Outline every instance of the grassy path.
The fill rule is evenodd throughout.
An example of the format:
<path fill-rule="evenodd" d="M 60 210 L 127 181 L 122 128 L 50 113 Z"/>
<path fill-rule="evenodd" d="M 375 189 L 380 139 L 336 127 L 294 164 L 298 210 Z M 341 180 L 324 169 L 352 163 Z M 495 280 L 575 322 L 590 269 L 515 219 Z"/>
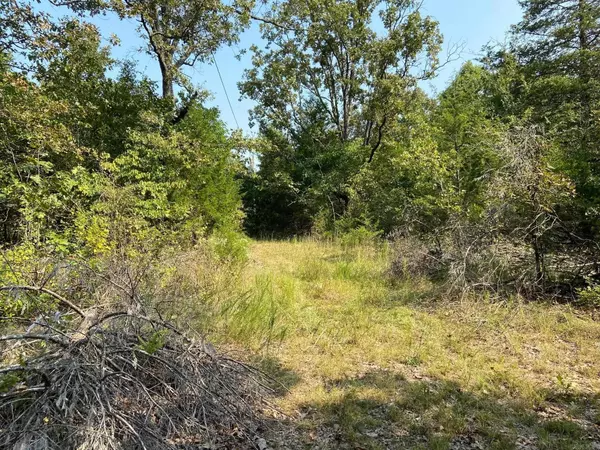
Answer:
<path fill-rule="evenodd" d="M 243 315 L 249 335 L 262 326 L 263 345 L 267 344 L 263 366 L 290 387 L 277 401 L 280 408 L 291 416 L 292 427 L 283 424 L 269 441 L 278 448 L 345 448 L 502 449 L 521 448 L 560 449 L 600 449 L 600 324 L 587 315 L 559 305 L 529 304 L 517 301 L 500 303 L 477 299 L 454 301 L 436 298 L 434 287 L 425 281 L 393 282 L 387 274 L 389 256 L 386 248 L 359 247 L 347 250 L 338 245 L 309 242 L 259 242 L 252 245 L 243 284 L 252 293 Z"/>

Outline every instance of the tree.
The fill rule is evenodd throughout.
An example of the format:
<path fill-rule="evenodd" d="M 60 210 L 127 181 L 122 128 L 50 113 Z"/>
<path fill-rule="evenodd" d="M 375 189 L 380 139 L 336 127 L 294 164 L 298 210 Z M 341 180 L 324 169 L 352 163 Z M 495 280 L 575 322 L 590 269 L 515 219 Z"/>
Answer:
<path fill-rule="evenodd" d="M 597 60 L 600 43 L 598 39 L 600 32 L 600 0 L 521 0 L 520 3 L 525 11 L 524 19 L 514 30 L 523 42 L 517 42 L 518 53 L 526 64 L 531 65 L 531 70 L 535 70 L 538 76 L 546 77 L 559 76 L 571 76 L 579 83 L 571 86 L 576 90 L 575 94 L 579 104 L 581 126 L 585 129 L 590 126 L 593 98 L 594 82 L 598 77 L 598 65 Z"/>
<path fill-rule="evenodd" d="M 381 146 L 379 156 L 369 164 L 364 164 L 357 175 L 352 178 L 352 199 L 349 216 L 358 224 L 372 224 L 385 233 L 390 234 L 401 228 L 408 229 L 420 233 L 434 232 L 442 227 L 456 203 L 456 190 L 452 182 L 453 153 L 440 151 L 436 138 L 436 130 L 432 118 L 435 102 L 422 91 L 416 90 L 403 107 L 401 118 Z"/>
<path fill-rule="evenodd" d="M 165 134 L 163 125 L 150 130 L 132 132 L 125 143 L 126 151 L 104 166 L 119 187 L 131 190 L 135 195 L 135 207 L 140 217 L 153 227 L 166 231 L 185 231 L 197 236 L 218 229 L 238 229 L 240 216 L 239 191 L 235 180 L 236 168 L 231 142 L 227 139 L 225 127 L 219 119 L 217 110 L 204 108 L 196 102 L 191 106 L 188 115 L 176 128 Z M 150 117 L 146 118 L 160 126 L 160 117 Z"/>
<path fill-rule="evenodd" d="M 244 194 L 247 217 L 245 222 L 247 231 L 256 236 L 264 235 L 299 234 L 310 232 L 316 217 L 323 210 L 332 221 L 342 216 L 349 200 L 348 192 L 350 175 L 355 173 L 361 162 L 360 153 L 356 147 L 341 143 L 334 133 L 327 130 L 327 115 L 315 104 L 310 113 L 306 110 L 306 121 L 303 129 L 290 133 L 289 138 L 284 132 L 271 127 L 264 129 L 257 146 L 260 159 L 260 170 L 255 174 L 249 173 L 244 182 Z"/>
<path fill-rule="evenodd" d="M 148 52 L 158 60 L 162 78 L 162 94 L 165 99 L 174 101 L 174 83 L 186 84 L 181 71 L 185 66 L 192 66 L 197 62 L 204 62 L 211 59 L 214 52 L 223 44 L 232 44 L 238 40 L 239 33 L 248 23 L 249 15 L 236 13 L 236 7 L 225 4 L 218 0 L 112 0 L 111 7 L 122 17 L 133 17 L 138 20 L 148 42 Z M 250 10 L 251 4 L 243 4 L 243 10 Z"/>
<path fill-rule="evenodd" d="M 506 133 L 497 146 L 498 155 L 502 162 L 501 166 L 494 172 L 488 193 L 488 215 L 493 217 L 493 222 L 499 223 L 499 232 L 519 245 L 522 241 L 529 246 L 533 254 L 534 270 L 534 288 L 545 291 L 548 272 L 546 261 L 548 254 L 557 250 L 557 245 L 562 240 L 557 238 L 565 231 L 561 224 L 556 210 L 573 195 L 572 183 L 552 166 L 552 142 L 546 138 L 537 126 L 515 127 Z"/>
<path fill-rule="evenodd" d="M 447 155 L 451 162 L 448 168 L 453 172 L 452 181 L 459 196 L 460 207 L 466 214 L 481 212 L 486 182 L 485 177 L 498 165 L 494 147 L 500 136 L 501 125 L 496 117 L 493 101 L 493 85 L 496 81 L 491 73 L 484 68 L 468 62 L 461 69 L 453 81 L 439 97 L 439 102 L 433 117 L 439 151 Z"/>
<path fill-rule="evenodd" d="M 552 137 L 560 142 L 563 151 L 562 168 L 573 178 L 582 201 L 580 217 L 598 221 L 598 201 L 600 190 L 600 156 L 596 143 L 600 137 L 600 129 L 598 120 L 600 77 L 600 0 L 521 0 L 525 13 L 524 20 L 515 27 L 515 50 L 523 67 L 530 86 L 526 101 L 533 113 L 532 119 L 545 126 Z"/>
<path fill-rule="evenodd" d="M 4 162 L 0 168 L 0 213 L 3 217 L 1 242 L 12 244 L 26 240 L 37 242 L 64 229 L 72 220 L 78 208 L 87 206 L 90 199 L 88 195 L 92 181 L 89 172 L 84 168 L 97 157 L 91 149 L 80 146 L 69 129 L 61 123 L 60 117 L 69 113 L 69 103 L 46 96 L 41 89 L 25 77 L 6 69 L 0 73 L 0 151 L 0 159 Z"/>
<path fill-rule="evenodd" d="M 366 158 L 372 160 L 386 128 L 391 126 L 398 113 L 398 98 L 407 90 L 414 89 L 418 81 L 431 78 L 437 67 L 441 40 L 436 21 L 420 15 L 417 2 L 404 0 L 386 3 L 376 0 L 363 2 L 335 1 L 306 3 L 290 0 L 275 6 L 269 17 L 274 24 L 262 24 L 263 36 L 270 44 L 266 52 L 254 47 L 253 69 L 246 71 L 245 80 L 240 86 L 242 93 L 258 102 L 252 116 L 263 125 L 291 131 L 302 129 L 309 114 L 308 102 L 315 102 L 327 116 L 327 125 L 343 143 L 359 137 L 369 149 Z M 386 32 L 380 37 L 373 28 L 374 16 L 378 10 Z"/>
<path fill-rule="evenodd" d="M 162 111 L 163 107 L 155 90 L 154 84 L 145 78 L 139 79 L 132 62 L 118 62 L 110 56 L 111 47 L 101 45 L 102 38 L 95 26 L 79 20 L 70 18 L 62 20 L 53 25 L 53 29 L 37 39 L 38 46 L 30 52 L 33 60 L 32 75 L 41 86 L 45 94 L 55 99 L 61 99 L 69 104 L 68 114 L 63 114 L 59 120 L 69 128 L 80 145 L 95 149 L 100 153 L 105 153 L 113 157 L 125 152 L 124 142 L 130 130 L 139 130 L 143 125 L 142 115 L 151 111 L 158 113 Z M 115 76 L 109 76 L 108 72 L 120 68 L 122 70 Z"/>
<path fill-rule="evenodd" d="M 273 145 L 262 160 L 259 175 L 267 177 L 280 173 L 279 180 L 289 180 L 291 189 L 286 192 L 287 201 L 296 205 L 306 204 L 309 197 L 316 201 L 318 210 L 335 220 L 344 215 L 349 206 L 352 177 L 357 174 L 361 166 L 374 161 L 387 136 L 402 119 L 403 109 L 412 99 L 419 81 L 431 78 L 439 64 L 438 57 L 442 39 L 435 21 L 420 14 L 418 2 L 401 0 L 390 2 L 375 0 L 361 2 L 332 0 L 302 2 L 290 0 L 274 5 L 262 26 L 263 38 L 270 43 L 266 50 L 253 49 L 253 69 L 247 70 L 240 86 L 243 95 L 257 101 L 251 117 L 259 124 L 261 132 Z M 375 32 L 375 24 L 378 13 L 383 24 L 384 33 Z M 271 163 L 276 161 L 287 162 L 273 170 Z M 282 184 L 268 183 L 281 191 Z M 314 211 L 308 214 L 314 218 Z"/>
<path fill-rule="evenodd" d="M 231 142 L 215 110 L 207 110 L 196 100 L 188 101 L 185 117 L 181 116 L 175 125 L 172 120 L 173 104 L 167 104 L 156 94 L 154 84 L 143 78 L 139 79 L 131 63 L 120 63 L 111 58 L 110 48 L 101 45 L 102 40 L 95 26 L 77 19 L 69 18 L 28 30 L 26 50 L 33 60 L 24 76 L 11 69 L 11 55 L 0 54 L 0 157 L 8 163 L 0 168 L 0 212 L 4 218 L 2 242 L 10 244 L 59 242 L 66 247 L 81 244 L 81 236 L 96 241 L 96 248 L 105 248 L 101 240 L 111 219 L 109 200 L 127 198 L 127 210 L 131 220 L 127 233 L 150 229 L 160 233 L 198 236 L 220 229 L 237 230 L 240 218 L 238 185 L 235 179 L 238 169 Z M 121 64 L 121 73 L 111 77 L 107 72 Z"/>
<path fill-rule="evenodd" d="M 48 31 L 52 29 L 52 23 L 47 15 L 33 8 L 31 4 L 27 3 L 22 3 L 15 0 L 0 0 L 0 55 L 8 60 L 4 62 L 13 68 L 17 68 L 25 71 L 30 69 L 28 57 L 31 51 L 38 46 L 36 38 L 42 36 Z"/>

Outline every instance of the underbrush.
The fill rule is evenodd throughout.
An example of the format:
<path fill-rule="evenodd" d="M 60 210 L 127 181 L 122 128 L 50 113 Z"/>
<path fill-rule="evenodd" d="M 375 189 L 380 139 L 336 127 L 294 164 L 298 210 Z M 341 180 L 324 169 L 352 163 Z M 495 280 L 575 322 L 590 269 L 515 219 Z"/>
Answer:
<path fill-rule="evenodd" d="M 0 351 L 3 356 L 0 371 L 0 445 L 4 448 L 130 448 L 165 449 L 186 446 L 206 446 L 253 447 L 257 431 L 269 407 L 264 402 L 271 389 L 262 373 L 216 349 L 210 341 L 218 336 L 229 339 L 234 329 L 245 335 L 261 336 L 273 331 L 255 327 L 251 321 L 250 308 L 241 306 L 246 299 L 235 287 L 243 262 L 239 244 L 235 244 L 238 252 L 220 254 L 214 247 L 234 244 L 219 236 L 198 242 L 194 247 L 182 247 L 159 240 L 130 240 L 101 253 L 62 253 L 30 244 L 3 251 L 0 266 Z M 239 330 L 242 315 L 247 328 Z M 256 316 L 270 311 L 256 310 Z"/>
<path fill-rule="evenodd" d="M 600 325 L 594 320 L 594 311 L 552 302 L 533 302 L 519 295 L 501 296 L 499 291 L 449 289 L 445 278 L 438 278 L 412 265 L 419 260 L 418 244 L 355 243 L 351 245 L 313 240 L 250 243 L 247 258 L 237 259 L 217 255 L 209 242 L 200 243 L 193 249 L 136 254 L 133 263 L 123 256 L 83 263 L 70 259 L 35 259 L 38 265 L 12 264 L 9 271 L 34 283 L 40 283 L 100 318 L 115 310 L 160 321 L 162 328 L 121 317 L 113 324 L 135 337 L 120 344 L 143 368 L 158 360 L 141 352 L 166 358 L 181 353 L 190 356 L 179 344 L 172 328 L 200 341 L 199 364 L 217 348 L 227 348 L 258 365 L 279 383 L 274 405 L 288 416 L 271 422 L 266 442 L 273 448 L 303 448 L 319 445 L 323 448 L 544 448 L 585 449 L 600 441 L 599 358 Z M 11 301 L 13 317 L 42 318 L 37 322 L 49 324 L 55 312 L 60 312 L 66 330 L 80 329 L 74 313 L 65 314 L 57 299 L 38 291 L 33 297 L 13 290 L 2 294 Z M 233 366 L 244 379 L 229 382 L 243 390 L 240 398 L 259 409 L 264 394 L 261 375 L 244 364 Z M 232 420 L 249 435 L 256 432 L 251 425 L 263 421 L 252 406 L 246 415 Z M 43 345 L 22 345 L 26 356 L 46 354 Z M 21 352 L 11 353 L 10 365 L 18 365 Z M 90 344 L 99 349 L 114 345 L 101 340 Z M 44 382 L 34 374 L 29 380 L 37 384 Z M 213 429 L 207 436 L 219 436 L 222 430 Z M 399 253 L 405 256 L 398 272 Z M 155 434 L 164 428 L 150 428 Z M 231 360 L 224 359 L 226 371 Z"/>
<path fill-rule="evenodd" d="M 483 237 L 475 230 L 459 230 L 449 234 L 423 238 L 401 237 L 394 239 L 390 245 L 391 258 L 389 276 L 400 282 L 407 280 L 427 280 L 435 285 L 436 295 L 449 299 L 456 299 L 470 296 L 478 298 L 493 298 L 501 302 L 513 297 L 519 297 L 530 301 L 557 302 L 594 309 L 599 304 L 598 297 L 596 264 L 589 262 L 594 258 L 584 252 L 568 254 L 546 253 L 540 266 L 536 266 L 536 259 L 530 246 L 512 239 Z"/>

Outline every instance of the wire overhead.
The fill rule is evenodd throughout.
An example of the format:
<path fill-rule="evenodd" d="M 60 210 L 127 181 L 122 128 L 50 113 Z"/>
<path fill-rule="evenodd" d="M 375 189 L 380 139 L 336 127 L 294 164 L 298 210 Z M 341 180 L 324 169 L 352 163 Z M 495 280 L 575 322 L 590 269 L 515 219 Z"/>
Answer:
<path fill-rule="evenodd" d="M 236 116 L 229 96 L 224 81 L 222 77 L 221 72 L 219 67 L 214 52 L 212 55 L 213 61 L 217 70 L 220 81 L 224 90 L 225 95 L 231 112 L 233 116 L 235 122 L 238 129 L 240 128 L 238 121 Z"/>

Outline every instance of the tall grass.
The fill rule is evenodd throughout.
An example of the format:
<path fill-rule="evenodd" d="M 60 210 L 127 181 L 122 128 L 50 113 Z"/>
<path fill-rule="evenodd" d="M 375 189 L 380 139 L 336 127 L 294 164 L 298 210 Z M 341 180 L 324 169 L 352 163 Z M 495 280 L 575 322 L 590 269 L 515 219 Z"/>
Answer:
<path fill-rule="evenodd" d="M 167 317 L 181 325 L 186 326 L 205 335 L 207 339 L 220 343 L 232 343 L 256 350 L 268 348 L 283 339 L 292 320 L 293 308 L 297 294 L 295 278 L 281 277 L 271 273 L 258 273 L 247 279 L 244 276 L 245 261 L 216 258 L 213 252 L 199 250 L 179 255 L 171 260 L 164 261 L 160 273 L 153 281 L 154 285 L 152 289 L 155 297 L 164 299 L 163 309 Z"/>
<path fill-rule="evenodd" d="M 249 289 L 239 292 L 228 301 L 223 302 L 220 309 L 220 322 L 225 336 L 234 341 L 268 349 L 271 345 L 284 339 L 289 325 L 293 322 L 292 311 L 296 295 L 296 289 L 294 280 L 290 278 L 278 278 L 270 274 L 261 274 L 255 276 Z"/>
<path fill-rule="evenodd" d="M 592 394 L 600 390 L 599 325 L 589 314 L 563 305 L 527 302 L 518 297 L 506 298 L 472 294 L 455 298 L 444 296 L 429 279 L 406 270 L 404 278 L 391 276 L 391 253 L 386 246 L 372 242 L 355 244 L 296 239 L 288 242 L 251 242 L 248 261 L 238 266 L 194 254 L 173 263 L 165 288 L 172 290 L 178 316 L 206 334 L 213 341 L 262 352 L 274 374 L 293 381 L 291 388 L 279 401 L 279 407 L 293 415 L 306 409 L 316 412 L 302 424 L 313 435 L 336 424 L 339 437 L 348 447 L 389 448 L 380 443 L 389 438 L 396 448 L 448 448 L 465 434 L 476 435 L 481 448 L 514 448 L 524 432 L 542 448 L 588 448 L 583 436 L 600 418 L 600 403 Z M 338 448 L 339 441 L 323 445 L 327 448 Z"/>
<path fill-rule="evenodd" d="M 272 336 L 269 352 L 287 372 L 296 374 L 297 382 L 279 404 L 290 413 L 307 408 L 317 412 L 303 425 L 314 434 L 335 424 L 346 446 L 369 448 L 451 448 L 463 434 L 474 435 L 481 448 L 514 448 L 523 433 L 539 444 L 538 448 L 589 448 L 582 437 L 584 429 L 600 418 L 588 412 L 600 410 L 600 406 L 591 394 L 600 388 L 596 373 L 600 371 L 599 349 L 600 325 L 585 314 L 563 305 L 527 302 L 518 297 L 501 299 L 473 294 L 452 298 L 425 277 L 414 274 L 399 278 L 390 276 L 391 257 L 388 247 L 371 242 L 358 244 L 296 240 L 292 242 L 262 242 L 251 244 L 250 261 L 242 277 L 244 291 L 255 292 L 250 309 L 240 309 L 235 319 L 244 336 L 261 329 L 264 336 Z M 557 403 L 566 411 L 556 418 L 544 411 Z M 333 441 L 323 447 L 336 449 L 340 441 Z M 294 286 L 287 295 L 283 285 Z"/>

